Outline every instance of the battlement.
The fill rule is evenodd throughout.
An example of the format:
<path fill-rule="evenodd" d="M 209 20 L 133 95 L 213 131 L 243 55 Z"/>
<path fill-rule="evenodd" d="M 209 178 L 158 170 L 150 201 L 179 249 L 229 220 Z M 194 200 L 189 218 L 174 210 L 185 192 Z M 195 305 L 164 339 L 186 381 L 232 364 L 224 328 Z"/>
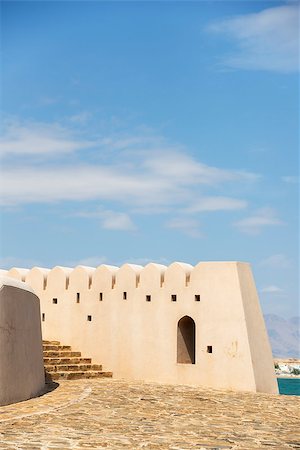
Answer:
<path fill-rule="evenodd" d="M 28 283 L 40 298 L 43 339 L 65 342 L 90 355 L 96 363 L 103 363 L 104 370 L 113 372 L 116 378 L 134 379 L 200 385 L 220 388 L 270 392 L 277 392 L 272 355 L 250 265 L 242 262 L 201 262 L 195 266 L 179 262 L 175 262 L 168 266 L 151 263 L 145 266 L 125 264 L 120 267 L 101 265 L 96 268 L 81 266 L 70 268 L 57 266 L 52 269 L 35 267 L 31 269 L 11 268 L 6 275 Z"/>
<path fill-rule="evenodd" d="M 219 265 L 229 265 L 245 264 L 247 263 L 229 262 L 201 262 L 195 266 L 189 264 L 178 262 L 174 262 L 169 266 L 153 263 L 143 266 L 131 264 L 125 264 L 120 267 L 102 264 L 96 268 L 79 265 L 74 268 L 56 266 L 51 269 L 36 267 L 31 269 L 19 268 L 14 267 L 7 271 L 1 270 L 2 275 L 6 275 L 11 277 L 29 283 L 36 291 L 46 291 L 50 290 L 55 286 L 55 290 L 64 290 L 68 291 L 75 290 L 79 288 L 85 291 L 92 291 L 116 289 L 135 289 L 139 288 L 156 289 L 160 288 L 171 289 L 181 289 L 186 287 L 199 285 L 199 279 L 206 273 L 208 268 L 213 266 L 215 271 Z"/>

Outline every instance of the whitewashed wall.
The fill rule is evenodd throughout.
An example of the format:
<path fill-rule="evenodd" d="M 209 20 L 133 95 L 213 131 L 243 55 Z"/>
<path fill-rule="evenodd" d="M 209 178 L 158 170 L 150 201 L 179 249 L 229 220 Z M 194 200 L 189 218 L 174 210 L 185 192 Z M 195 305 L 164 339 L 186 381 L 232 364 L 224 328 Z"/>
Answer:
<path fill-rule="evenodd" d="M 96 363 L 102 363 L 105 370 L 113 371 L 114 378 L 136 379 L 181 384 L 188 384 L 247 391 L 278 392 L 271 350 L 250 266 L 246 263 L 232 262 L 203 262 L 195 266 L 175 262 L 168 267 L 151 263 L 145 267 L 127 264 L 120 268 L 104 265 L 94 268 L 79 266 L 74 269 L 59 267 L 51 269 L 34 268 L 30 270 L 14 268 L 8 272 L 9 276 L 24 280 L 32 286 L 41 301 L 43 339 L 58 340 L 83 352 L 84 356 L 92 357 Z M 196 364 L 177 364 L 177 323 L 184 316 L 190 316 L 196 323 Z M 207 346 L 212 346 L 212 353 L 207 352 Z M 195 301 L 195 295 L 200 295 L 200 301 Z M 172 295 L 178 296 L 176 301 L 171 300 Z M 122 299 L 125 291 L 128 299 Z M 151 302 L 145 299 L 151 294 Z"/>

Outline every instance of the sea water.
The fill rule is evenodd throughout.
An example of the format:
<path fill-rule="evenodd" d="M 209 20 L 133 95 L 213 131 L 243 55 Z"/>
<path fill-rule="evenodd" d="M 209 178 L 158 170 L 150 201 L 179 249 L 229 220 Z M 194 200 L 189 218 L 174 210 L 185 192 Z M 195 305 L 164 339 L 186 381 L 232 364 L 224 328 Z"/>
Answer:
<path fill-rule="evenodd" d="M 279 393 L 285 395 L 295 395 L 300 396 L 300 378 L 277 378 L 278 385 L 279 389 Z"/>

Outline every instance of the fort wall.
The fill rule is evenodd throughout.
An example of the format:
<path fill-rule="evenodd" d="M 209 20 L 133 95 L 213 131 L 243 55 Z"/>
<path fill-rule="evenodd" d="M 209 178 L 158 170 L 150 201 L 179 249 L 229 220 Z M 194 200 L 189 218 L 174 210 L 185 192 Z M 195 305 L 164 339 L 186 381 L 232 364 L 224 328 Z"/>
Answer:
<path fill-rule="evenodd" d="M 39 300 L 30 287 L 24 283 L 13 279 L 1 276 L 0 281 L 0 405 L 5 405 L 25 400 L 38 395 L 45 385 L 42 346 Z"/>
<path fill-rule="evenodd" d="M 73 346 L 113 373 L 114 378 L 120 378 L 181 384 L 201 385 L 215 388 L 278 393 L 271 350 L 250 266 L 246 263 L 234 262 L 202 262 L 195 266 L 175 262 L 168 267 L 151 263 L 145 267 L 127 264 L 120 268 L 104 265 L 94 268 L 79 266 L 74 269 L 58 267 L 51 269 L 34 268 L 30 270 L 14 268 L 9 271 L 8 275 L 27 282 L 40 298 L 41 306 L 43 339 L 60 341 Z"/>

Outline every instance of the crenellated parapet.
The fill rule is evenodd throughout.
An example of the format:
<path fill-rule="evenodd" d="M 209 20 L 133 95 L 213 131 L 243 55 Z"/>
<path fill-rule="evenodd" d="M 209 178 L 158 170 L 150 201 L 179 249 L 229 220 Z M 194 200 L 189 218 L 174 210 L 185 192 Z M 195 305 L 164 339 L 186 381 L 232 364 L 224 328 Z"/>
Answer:
<path fill-rule="evenodd" d="M 114 289 L 126 289 L 130 290 L 138 288 L 150 289 L 165 288 L 181 289 L 190 285 L 191 279 L 195 270 L 194 282 L 196 281 L 198 272 L 198 266 L 193 267 L 191 264 L 175 262 L 168 266 L 154 263 L 150 263 L 143 267 L 143 266 L 132 264 L 125 264 L 119 267 L 103 264 L 95 268 L 80 265 L 73 268 L 57 266 L 51 269 L 36 267 L 31 269 L 19 268 L 12 268 L 8 271 L 2 270 L 3 275 L 6 274 L 11 277 L 29 283 L 32 287 L 38 291 L 53 290 L 76 290 L 81 289 L 93 291 L 101 289 L 105 290 Z"/>

